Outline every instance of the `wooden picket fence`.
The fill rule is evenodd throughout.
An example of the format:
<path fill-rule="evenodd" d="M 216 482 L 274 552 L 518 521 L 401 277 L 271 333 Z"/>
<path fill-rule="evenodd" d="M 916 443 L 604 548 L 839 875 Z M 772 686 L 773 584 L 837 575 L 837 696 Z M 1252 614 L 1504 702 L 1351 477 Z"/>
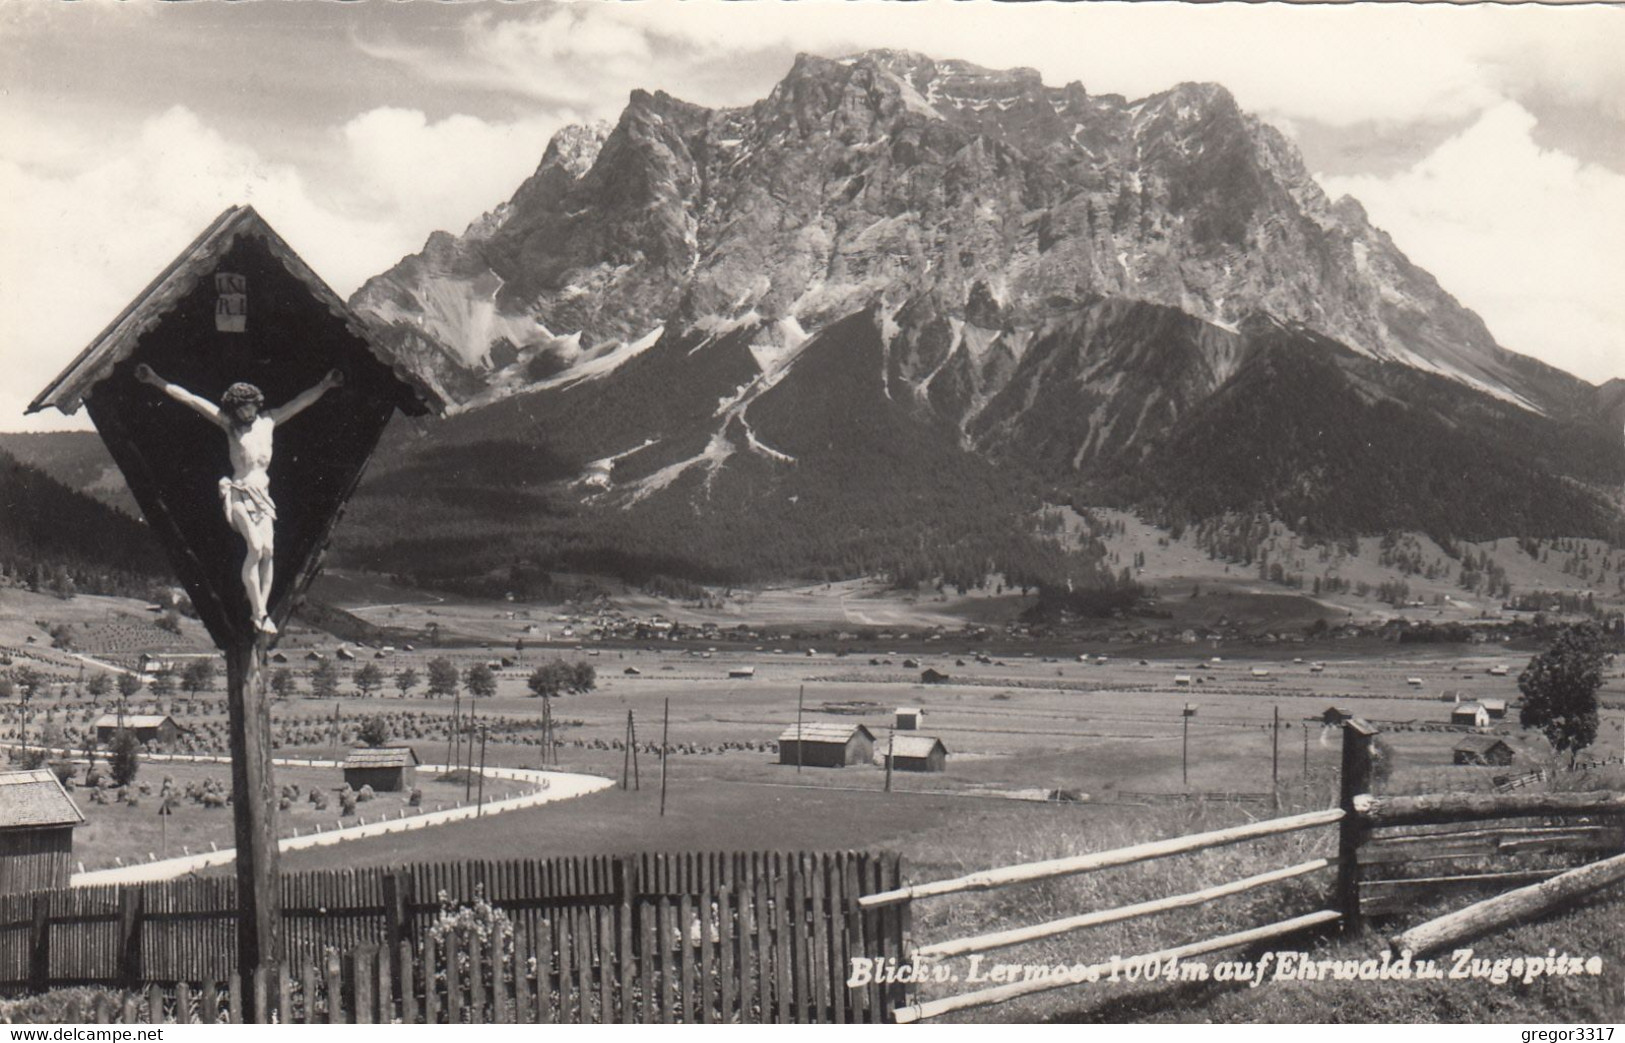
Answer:
<path fill-rule="evenodd" d="M 1105 976 L 1121 964 L 1156 965 L 1335 927 L 1351 934 L 1363 930 L 1368 917 L 1398 913 L 1446 895 L 1564 879 L 1576 893 L 1595 882 L 1580 883 L 1571 856 L 1625 852 L 1625 795 L 1609 792 L 1542 794 L 1442 794 L 1380 798 L 1370 793 L 1375 729 L 1361 719 L 1344 722 L 1338 807 L 1083 855 L 991 869 L 947 880 L 911 884 L 859 898 L 862 909 L 910 908 L 913 902 L 1063 878 L 1312 829 L 1336 827 L 1337 854 L 1277 868 L 1181 894 L 972 936 L 916 945 L 907 933 L 913 917 L 903 918 L 905 948 L 916 965 L 994 951 L 1088 929 L 1200 906 L 1326 870 L 1336 873 L 1323 906 L 1253 928 L 1186 942 L 1082 969 L 1076 980 Z M 894 1012 L 894 1020 L 905 1024 L 1074 985 L 1075 978 L 1046 975 L 923 1001 L 909 993 Z M 1570 864 L 1484 872 L 1485 859 L 1553 853 L 1570 859 Z M 1382 867 L 1412 867 L 1450 862 L 1459 870 L 1447 875 L 1378 876 Z M 1521 820 L 1541 819 L 1532 827 Z"/>
<path fill-rule="evenodd" d="M 864 911 L 859 897 L 899 885 L 902 863 L 896 854 L 770 852 L 727 854 L 677 854 L 426 865 L 288 877 L 284 889 L 288 928 L 282 966 L 255 971 L 247 998 L 232 968 L 235 939 L 229 918 L 232 880 L 193 881 L 55 892 L 0 902 L 0 987 L 103 983 L 123 989 L 123 1000 L 86 1013 L 115 1020 L 228 1020 L 256 1012 L 287 1022 L 423 1021 L 656 1022 L 884 1022 L 903 995 L 899 986 L 845 987 L 852 956 L 902 956 L 906 911 Z M 468 900 L 477 894 L 504 914 L 512 932 L 466 934 L 437 927 L 441 893 Z"/>

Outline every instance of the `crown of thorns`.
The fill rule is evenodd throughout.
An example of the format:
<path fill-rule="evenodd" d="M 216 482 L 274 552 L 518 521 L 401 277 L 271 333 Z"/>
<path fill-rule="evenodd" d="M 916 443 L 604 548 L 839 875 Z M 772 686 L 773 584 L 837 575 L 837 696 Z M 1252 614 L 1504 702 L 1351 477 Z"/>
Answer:
<path fill-rule="evenodd" d="M 246 404 L 251 404 L 257 407 L 263 405 L 264 397 L 261 391 L 253 384 L 238 382 L 227 388 L 222 397 L 222 405 L 228 409 L 235 409 Z"/>

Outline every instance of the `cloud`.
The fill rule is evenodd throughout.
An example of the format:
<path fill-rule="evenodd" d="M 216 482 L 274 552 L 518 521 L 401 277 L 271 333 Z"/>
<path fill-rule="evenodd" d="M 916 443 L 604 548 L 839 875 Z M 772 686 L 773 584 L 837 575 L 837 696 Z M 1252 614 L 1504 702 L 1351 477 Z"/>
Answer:
<path fill-rule="evenodd" d="M 1536 119 L 1515 102 L 1501 102 L 1414 166 L 1390 177 L 1323 177 L 1323 185 L 1331 195 L 1350 194 L 1364 204 L 1374 224 L 1387 230 L 1412 260 L 1435 275 L 1446 289 L 1480 314 L 1501 343 L 1594 381 L 1625 375 L 1625 301 L 1617 291 L 1625 266 L 1625 176 L 1556 151 L 1542 150 L 1531 137 Z"/>
<path fill-rule="evenodd" d="M 534 171 L 552 134 L 567 120 L 552 116 L 498 124 L 462 114 L 431 122 L 420 110 L 380 107 L 355 117 L 339 130 L 344 165 L 338 177 L 348 204 L 402 228 L 420 230 L 419 239 L 435 228 L 459 231 L 473 218 L 506 199 Z"/>
<path fill-rule="evenodd" d="M 0 144 L 0 196 L 10 201 L 0 214 L 0 334 L 8 377 L 0 393 L 0 428 L 62 426 L 55 419 L 21 418 L 25 404 L 218 214 L 232 204 L 249 203 L 342 295 L 412 251 L 436 228 L 459 228 L 510 195 L 538 161 L 551 128 L 546 120 L 497 125 L 461 115 L 434 122 L 415 110 L 383 109 L 367 112 L 330 131 L 340 148 L 318 174 L 267 161 L 258 151 L 215 130 L 186 108 L 173 107 L 129 129 L 76 127 L 9 111 L 0 122 L 10 132 Z"/>

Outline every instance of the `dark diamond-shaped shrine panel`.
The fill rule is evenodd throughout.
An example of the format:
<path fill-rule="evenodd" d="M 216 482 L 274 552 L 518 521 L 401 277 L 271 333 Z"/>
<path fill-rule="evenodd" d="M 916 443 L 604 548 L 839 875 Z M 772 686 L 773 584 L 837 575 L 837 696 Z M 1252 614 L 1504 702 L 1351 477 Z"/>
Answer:
<path fill-rule="evenodd" d="M 213 270 L 244 277 L 247 300 L 233 300 L 231 310 L 242 313 L 242 332 L 221 332 L 216 323 L 223 289 L 239 289 L 208 274 L 141 336 L 135 349 L 86 398 L 89 412 L 215 641 L 222 646 L 253 636 L 249 608 L 240 578 L 246 545 L 227 522 L 218 492 L 218 480 L 231 474 L 226 434 L 207 419 L 134 377 L 134 367 L 144 362 L 165 378 L 217 404 L 228 385 L 242 381 L 261 388 L 268 408 L 278 407 L 320 381 L 331 368 L 342 370 L 346 383 L 276 429 L 270 476 L 271 494 L 277 510 L 271 616 L 280 625 L 313 575 L 332 528 L 402 394 L 399 379 L 333 311 L 287 270 L 260 237 L 240 236 Z"/>

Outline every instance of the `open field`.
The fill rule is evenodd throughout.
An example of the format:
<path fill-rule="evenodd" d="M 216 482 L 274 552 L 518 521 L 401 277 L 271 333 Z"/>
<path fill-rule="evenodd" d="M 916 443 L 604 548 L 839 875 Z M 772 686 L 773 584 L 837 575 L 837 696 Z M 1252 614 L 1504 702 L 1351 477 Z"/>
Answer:
<path fill-rule="evenodd" d="M 425 698 L 423 681 L 403 699 L 390 679 L 407 666 L 425 678 L 430 660 L 445 656 L 461 670 L 508 655 L 494 697 L 460 701 L 491 727 L 488 764 L 541 768 L 541 705 L 525 684 L 531 669 L 556 657 L 594 666 L 597 690 L 554 700 L 559 769 L 620 777 L 628 713 L 636 722 L 641 790 L 613 790 L 507 815 L 290 854 L 283 865 L 294 870 L 467 857 L 486 859 L 647 851 L 758 849 L 889 849 L 903 851 L 915 881 L 1005 864 L 1108 848 L 1268 817 L 1273 765 L 1285 810 L 1325 807 L 1332 799 L 1341 733 L 1319 719 L 1334 704 L 1376 723 L 1392 756 L 1385 791 L 1489 790 L 1494 777 L 1552 764 L 1545 741 L 1508 719 L 1492 726 L 1518 753 L 1508 768 L 1453 767 L 1451 748 L 1465 733 L 1448 725 L 1447 691 L 1469 699 L 1517 699 L 1516 679 L 1531 651 L 1500 644 L 1405 646 L 1370 639 L 1311 643 L 1220 642 L 1127 646 L 1081 640 L 1024 643 L 1000 634 L 869 632 L 817 648 L 763 625 L 758 641 L 611 643 L 562 632 L 568 609 L 441 601 L 370 581 L 351 592 L 381 599 L 370 612 L 413 611 L 440 622 L 442 645 L 337 659 L 338 642 L 321 634 L 290 634 L 280 646 L 304 694 L 315 648 L 340 665 L 342 698 L 316 701 L 302 694 L 272 703 L 280 756 L 329 755 L 347 745 L 361 720 L 380 713 L 425 762 L 445 760 L 452 700 Z M 1322 982 L 1260 990 L 1178 985 L 1179 1010 L 1169 1009 L 1167 988 L 1074 989 L 965 1017 L 973 1021 L 1179 1018 L 1229 1020 L 1345 1019 L 1344 1004 L 1356 1020 L 1549 1020 L 1568 1010 L 1601 1014 L 1622 1009 L 1616 980 L 1507 989 L 1476 982 L 1448 990 L 1419 984 L 1376 990 Z M 1165 894 L 1328 853 L 1328 830 L 1089 878 L 919 910 L 918 936 L 941 938 Z M 897 706 L 924 708 L 923 734 L 941 737 L 950 752 L 946 774 L 896 773 L 890 794 L 878 763 L 830 769 L 777 764 L 775 738 L 796 721 L 799 701 L 805 720 L 864 724 L 883 753 Z M 1070 961 L 1146 951 L 1173 938 L 1216 933 L 1303 911 L 1331 885 L 1323 872 L 1228 907 L 1128 925 L 1033 953 Z M 92 806 L 78 848 L 143 858 L 160 844 L 154 796 L 137 808 Z M 1292 625 L 1313 599 L 1250 590 L 1220 577 L 1183 608 L 1194 621 L 1230 612 Z M 224 742 L 224 703 L 216 690 L 158 701 L 141 692 L 128 709 L 175 711 L 200 749 Z M 169 852 L 230 839 L 229 811 L 189 807 L 170 821 Z M 1594 756 L 1618 756 L 1625 744 L 1625 673 L 1611 667 L 1601 694 L 1606 708 Z M 55 686 L 33 705 L 32 727 L 87 719 L 89 699 L 58 700 Z M 660 765 L 653 749 L 670 706 L 667 815 L 659 816 Z M 1557 929 L 1531 925 L 1492 944 L 1547 948 Z M 360 698 L 351 679 L 368 662 L 384 670 L 385 689 Z M 1306 942 L 1318 955 L 1369 955 L 1376 942 Z M 281 830 L 306 829 L 316 817 L 303 802 L 281 816 Z M 1622 958 L 1616 944 L 1583 929 L 1574 936 L 1611 961 Z M 150 763 L 141 778 L 152 783 L 184 769 Z M 337 786 L 279 769 L 277 782 Z M 1618 787 L 1618 768 L 1589 781 L 1570 784 Z M 0 733 L 16 730 L 15 704 L 0 717 Z M 948 675 L 946 683 L 922 684 L 927 667 Z M 1616 898 L 1595 907 L 1618 919 Z"/>
<path fill-rule="evenodd" d="M 90 791 L 80 786 L 70 791 L 87 821 L 74 832 L 75 860 L 90 870 L 209 850 L 211 845 L 226 849 L 234 845 L 232 814 L 228 803 L 211 806 L 180 795 L 167 816 L 158 815 L 164 780 L 169 779 L 178 793 L 213 782 L 229 795 L 231 784 L 229 766 L 144 761 L 128 800 L 118 800 L 111 789 L 106 804 L 89 799 Z M 354 813 L 343 814 L 337 794 L 344 784 L 338 769 L 277 768 L 277 787 L 288 795 L 287 806 L 279 811 L 276 822 L 279 838 L 358 823 L 358 816 L 371 821 L 405 811 L 408 815 L 452 806 L 465 800 L 465 783 L 439 780 L 424 772 L 415 783 L 423 795 L 420 809 L 409 808 L 407 792 L 383 792 L 358 804 Z M 516 783 L 489 783 L 488 797 L 514 790 Z M 325 793 L 326 805 L 319 811 L 308 796 L 318 789 Z M 106 773 L 105 762 L 99 762 L 99 771 Z"/>
<path fill-rule="evenodd" d="M 1272 763 L 1288 790 L 1324 783 L 1338 763 L 1338 731 L 1320 725 L 1319 716 L 1334 703 L 1378 724 L 1395 757 L 1390 789 L 1485 788 L 1493 774 L 1532 770 L 1549 762 L 1544 740 L 1503 721 L 1496 728 L 1519 753 L 1514 766 L 1498 769 L 1451 767 L 1451 748 L 1464 733 L 1450 726 L 1442 691 L 1461 691 L 1465 698 L 1515 698 L 1520 657 L 1486 652 L 1325 659 L 1323 673 L 1286 658 L 1212 661 L 1111 657 L 1105 665 L 1022 656 L 982 663 L 955 653 L 915 653 L 916 662 L 950 674 L 949 683 L 924 685 L 898 654 L 819 655 L 604 648 L 589 652 L 528 648 L 523 661 L 498 673 L 498 695 L 476 701 L 476 719 L 492 726 L 488 762 L 515 767 L 541 767 L 541 701 L 530 696 L 524 680 L 532 666 L 553 655 L 584 659 L 598 670 L 597 691 L 555 700 L 560 768 L 619 777 L 626 758 L 620 746 L 629 712 L 635 717 L 644 797 L 657 785 L 659 727 L 669 701 L 671 808 L 686 808 L 682 839 L 691 846 L 721 848 L 760 833 L 738 806 L 693 804 L 695 796 L 725 789 L 759 795 L 762 827 L 786 838 L 825 836 L 830 846 L 870 846 L 877 841 L 875 800 L 885 804 L 883 771 L 875 764 L 832 769 L 779 765 L 773 742 L 796 721 L 798 696 L 807 720 L 861 723 L 877 737 L 876 754 L 883 752 L 897 705 L 924 708 L 923 734 L 941 737 L 950 752 L 946 774 L 895 773 L 893 799 L 930 807 L 923 794 L 965 806 L 1008 809 L 1060 789 L 1108 808 L 1182 793 L 1261 794 L 1270 791 Z M 452 702 L 386 692 L 359 699 L 348 682 L 335 702 L 294 697 L 272 704 L 280 754 L 326 756 L 342 750 L 363 718 L 384 713 L 395 735 L 414 745 L 423 761 L 445 761 Z M 560 816 L 636 814 L 605 793 L 574 806 L 523 812 L 538 823 L 531 850 L 528 829 L 499 839 L 513 853 L 579 853 L 543 824 Z M 219 692 L 170 702 L 203 745 L 224 743 L 224 707 Z M 464 669 L 490 655 L 480 650 L 395 653 L 380 662 L 388 675 L 408 664 L 423 675 L 433 654 L 445 655 Z M 589 851 L 619 832 L 626 850 L 658 843 L 658 831 L 601 828 L 580 839 Z M 1596 754 L 1620 752 L 1622 713 L 1607 710 Z M 802 800 L 853 800 L 848 813 L 810 807 L 780 822 L 779 809 Z M 433 832 L 409 840 L 423 857 L 442 856 L 447 849 Z M 1616 707 L 1625 697 L 1625 682 L 1615 673 L 1602 693 Z M 730 680 L 729 670 L 749 665 L 755 677 Z M 1270 725 L 1277 709 L 1282 723 L 1277 748 Z M 1485 672 L 1495 662 L 1511 667 L 1504 678 Z M 84 701 L 69 700 L 76 720 L 87 714 Z M 1187 734 L 1180 708 L 1195 703 Z M 290 668 L 302 675 L 310 664 L 297 660 Z M 139 695 L 130 710 L 149 709 Z"/>

